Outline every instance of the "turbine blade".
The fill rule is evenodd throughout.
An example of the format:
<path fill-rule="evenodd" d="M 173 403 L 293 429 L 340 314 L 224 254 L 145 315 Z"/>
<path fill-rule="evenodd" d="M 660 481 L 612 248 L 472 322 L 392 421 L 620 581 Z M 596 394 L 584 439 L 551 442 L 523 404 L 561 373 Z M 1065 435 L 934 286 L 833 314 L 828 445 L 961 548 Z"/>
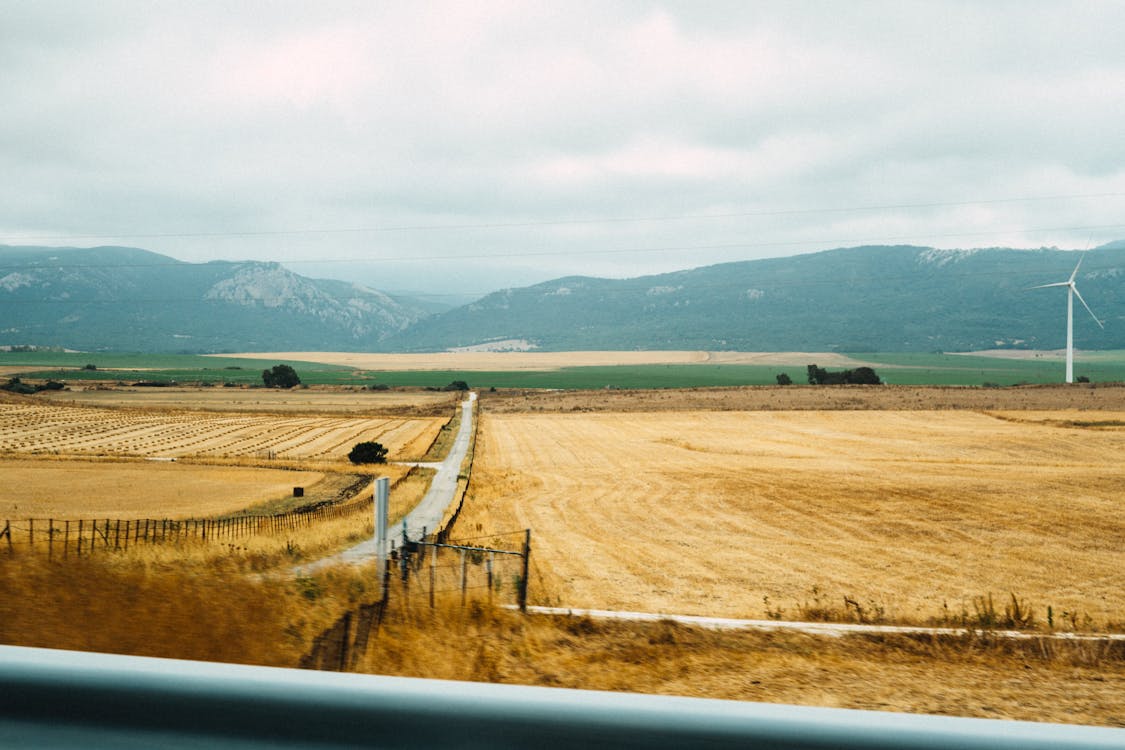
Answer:
<path fill-rule="evenodd" d="M 1046 288 L 1070 286 L 1071 282 L 1067 281 L 1068 282 L 1063 282 L 1053 283 L 1035 286 L 1029 288 L 1029 290 Z"/>
<path fill-rule="evenodd" d="M 1079 258 L 1074 270 L 1069 278 L 1069 282 L 1072 283 L 1074 282 L 1077 273 L 1084 257 L 1084 252 Z"/>
<path fill-rule="evenodd" d="M 1085 308 L 1102 329 L 1104 330 L 1104 326 L 1102 322 L 1096 316 L 1092 311 L 1083 298 L 1079 292 L 1076 286 L 1074 286 L 1073 291 L 1080 301 Z"/>

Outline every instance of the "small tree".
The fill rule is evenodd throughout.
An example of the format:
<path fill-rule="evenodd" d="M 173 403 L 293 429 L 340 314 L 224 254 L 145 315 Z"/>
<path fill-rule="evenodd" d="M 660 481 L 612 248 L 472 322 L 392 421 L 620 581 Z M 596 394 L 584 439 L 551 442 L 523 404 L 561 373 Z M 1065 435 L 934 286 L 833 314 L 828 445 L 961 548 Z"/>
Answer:
<path fill-rule="evenodd" d="M 295 387 L 301 383 L 299 376 L 291 366 L 283 364 L 279 364 L 270 369 L 264 370 L 262 374 L 262 378 L 266 387 L 287 388 Z"/>
<path fill-rule="evenodd" d="M 374 463 L 378 464 L 385 463 L 388 449 L 379 443 L 370 441 L 356 443 L 348 455 L 348 459 L 354 464 L 367 464 Z"/>
<path fill-rule="evenodd" d="M 881 384 L 881 380 L 873 368 L 862 366 L 852 370 L 845 371 L 845 381 L 852 384 L 877 385 Z"/>
<path fill-rule="evenodd" d="M 465 391 L 469 390 L 469 386 L 465 380 L 454 380 L 447 386 L 446 386 L 444 390 L 449 391 Z"/>
<path fill-rule="evenodd" d="M 776 377 L 777 384 L 783 386 L 787 386 L 792 384 L 792 380 L 790 376 L 786 373 L 779 373 Z"/>

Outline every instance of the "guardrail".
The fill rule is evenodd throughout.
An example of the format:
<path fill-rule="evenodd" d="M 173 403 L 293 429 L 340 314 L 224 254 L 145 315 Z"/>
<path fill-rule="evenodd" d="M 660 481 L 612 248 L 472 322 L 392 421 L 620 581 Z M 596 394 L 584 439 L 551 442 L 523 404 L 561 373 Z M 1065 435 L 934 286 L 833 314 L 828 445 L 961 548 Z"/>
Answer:
<path fill-rule="evenodd" d="M 672 697 L 358 675 L 0 646 L 0 747 L 161 747 L 165 748 L 254 747 L 505 748 L 768 748 L 778 750 L 901 748 L 911 750 L 954 748 L 961 750 L 1087 750 L 1125 747 L 1125 729 L 929 716 Z"/>

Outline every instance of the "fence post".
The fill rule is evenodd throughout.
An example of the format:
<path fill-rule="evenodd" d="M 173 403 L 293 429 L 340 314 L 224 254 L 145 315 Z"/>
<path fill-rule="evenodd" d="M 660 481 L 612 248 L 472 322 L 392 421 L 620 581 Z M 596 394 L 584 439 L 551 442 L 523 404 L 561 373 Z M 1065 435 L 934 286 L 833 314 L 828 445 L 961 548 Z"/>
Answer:
<path fill-rule="evenodd" d="M 54 528 L 53 524 L 54 520 L 53 518 L 48 521 L 49 525 L 48 530 L 48 558 L 49 560 L 53 559 L 53 538 Z"/>
<path fill-rule="evenodd" d="M 404 595 L 408 586 L 409 569 L 408 554 L 408 547 L 409 541 L 407 533 L 407 525 L 405 516 L 402 523 L 402 546 L 399 558 L 401 579 L 403 584 Z"/>
<path fill-rule="evenodd" d="M 114 550 L 120 550 L 120 519 L 116 519 L 115 526 L 115 539 Z"/>
<path fill-rule="evenodd" d="M 525 538 L 522 559 L 522 572 L 518 596 L 518 602 L 520 611 L 526 614 L 527 608 L 527 596 L 529 571 L 530 543 L 530 539 L 531 533 L 530 529 L 525 529 Z"/>
<path fill-rule="evenodd" d="M 84 520 L 80 518 L 78 522 L 77 541 L 77 556 L 81 557 L 81 552 Z"/>
<path fill-rule="evenodd" d="M 380 477 L 375 480 L 373 487 L 374 495 L 375 531 L 377 566 L 377 577 L 384 581 L 384 593 L 383 598 L 386 602 L 387 589 L 386 585 L 387 559 L 388 548 L 387 543 L 388 537 L 387 530 L 389 495 L 389 477 Z"/>
<path fill-rule="evenodd" d="M 431 609 L 435 608 L 436 567 L 437 563 L 437 556 L 440 548 L 436 546 L 430 550 L 430 583 L 429 600 Z"/>
<path fill-rule="evenodd" d="M 64 523 L 64 545 L 63 554 L 64 560 L 68 558 L 69 537 L 69 533 L 70 521 L 66 520 Z"/>
<path fill-rule="evenodd" d="M 490 551 L 486 560 L 486 569 L 488 592 L 489 601 L 492 602 L 493 590 L 493 569 L 494 553 Z"/>
<path fill-rule="evenodd" d="M 28 518 L 29 528 L 29 551 L 34 552 L 34 519 Z"/>
<path fill-rule="evenodd" d="M 462 548 L 460 551 L 460 577 L 461 599 L 462 607 L 464 607 L 466 597 L 467 579 L 466 573 L 467 569 L 466 550 Z"/>

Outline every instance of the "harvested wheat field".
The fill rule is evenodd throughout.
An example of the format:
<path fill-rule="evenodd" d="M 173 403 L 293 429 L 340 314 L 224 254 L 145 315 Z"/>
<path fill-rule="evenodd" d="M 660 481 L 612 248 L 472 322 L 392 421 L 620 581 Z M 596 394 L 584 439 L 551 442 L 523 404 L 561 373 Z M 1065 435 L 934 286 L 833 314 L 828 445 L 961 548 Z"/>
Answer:
<path fill-rule="evenodd" d="M 292 390 L 256 388 L 188 388 L 182 387 L 140 388 L 93 386 L 84 388 L 71 384 L 68 390 L 38 393 L 36 399 L 49 399 L 55 403 L 90 406 L 122 406 L 153 409 L 183 409 L 230 412 L 318 413 L 338 413 L 396 415 L 406 413 L 413 415 L 431 415 L 446 414 L 456 407 L 460 394 L 428 391 L 369 391 L 343 387 L 315 387 Z"/>
<path fill-rule="evenodd" d="M 361 441 L 378 441 L 388 448 L 391 460 L 414 460 L 424 455 L 447 419 L 435 417 L 365 417 L 250 414 L 223 414 L 180 411 L 93 408 L 29 402 L 0 403 L 0 451 L 12 453 L 162 457 L 241 457 L 335 461 L 343 460 L 354 444 Z"/>
<path fill-rule="evenodd" d="M 293 486 L 313 486 L 325 477 L 318 472 L 239 467 L 203 466 L 173 463 L 16 460 L 0 462 L 4 478 L 0 493 L 0 518 L 176 518 L 216 516 L 245 509 L 252 505 L 291 495 Z"/>
<path fill-rule="evenodd" d="M 813 619 L 833 612 L 874 621 L 939 622 L 974 614 L 977 598 L 992 593 L 999 611 L 1014 593 L 1032 606 L 1037 621 L 1044 624 L 1051 605 L 1056 627 L 1125 629 L 1125 519 L 1120 512 L 1121 487 L 1125 486 L 1125 429 L 1064 426 L 1044 421 L 1019 422 L 971 411 L 779 411 L 598 414 L 484 414 L 478 440 L 471 495 L 457 524 L 459 534 L 533 528 L 533 594 L 544 603 L 578 607 L 755 618 Z M 1101 412 L 1098 421 L 1125 421 L 1125 412 Z"/>
<path fill-rule="evenodd" d="M 764 386 L 673 389 L 632 389 L 593 391 L 543 391 L 519 389 L 480 393 L 482 404 L 490 413 L 518 413 L 531 411 L 578 412 L 714 411 L 865 410 L 1038 410 L 1125 411 L 1125 387 L 1120 384 L 1099 384 L 1095 386 L 1036 385 L 1006 388 L 978 388 L 954 386 Z"/>

